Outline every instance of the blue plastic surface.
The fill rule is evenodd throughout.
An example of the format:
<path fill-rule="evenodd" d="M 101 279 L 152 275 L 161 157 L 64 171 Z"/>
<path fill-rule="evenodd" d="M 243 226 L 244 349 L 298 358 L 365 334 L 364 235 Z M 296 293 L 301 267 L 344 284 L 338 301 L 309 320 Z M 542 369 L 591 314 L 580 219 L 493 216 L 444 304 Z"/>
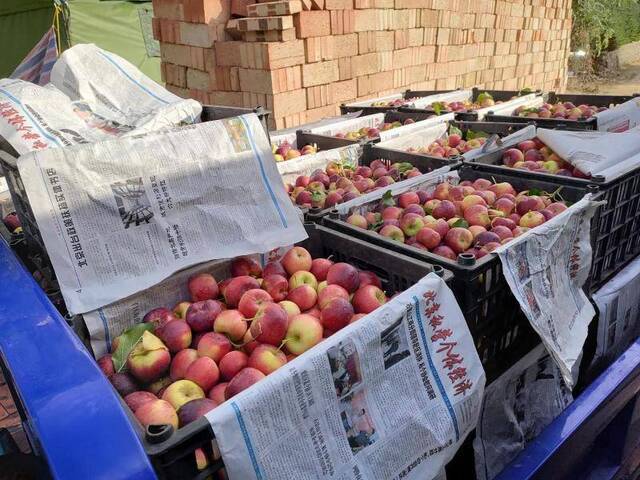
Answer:
<path fill-rule="evenodd" d="M 138 480 L 155 479 L 156 475 L 130 422 L 120 404 L 116 394 L 87 351 L 3 240 L 0 237 L 0 355 L 11 376 L 27 415 L 31 430 L 38 442 L 53 478 L 77 480 L 81 479 Z"/>
<path fill-rule="evenodd" d="M 633 409 L 637 408 L 640 391 L 640 338 L 603 373 L 511 463 L 494 480 L 530 480 L 549 477 L 549 472 L 553 472 L 554 478 L 597 479 L 611 479 L 619 472 L 637 468 L 637 460 L 632 457 L 640 445 L 637 429 L 633 429 Z"/>

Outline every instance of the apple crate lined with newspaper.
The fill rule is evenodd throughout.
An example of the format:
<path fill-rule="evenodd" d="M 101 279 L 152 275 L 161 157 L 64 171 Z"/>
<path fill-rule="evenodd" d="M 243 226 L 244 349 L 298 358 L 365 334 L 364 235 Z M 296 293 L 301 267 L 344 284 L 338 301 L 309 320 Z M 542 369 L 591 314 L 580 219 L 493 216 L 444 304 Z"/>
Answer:
<path fill-rule="evenodd" d="M 363 116 L 376 113 L 385 113 L 389 111 L 396 110 L 401 107 L 405 107 L 413 105 L 417 102 L 421 103 L 428 102 L 432 96 L 434 102 L 441 97 L 447 98 L 447 94 L 454 93 L 459 90 L 431 91 L 422 91 L 423 97 L 409 96 L 410 90 L 406 90 L 403 92 L 363 101 L 340 105 L 341 114 L 345 114 L 355 112 L 362 112 Z"/>
<path fill-rule="evenodd" d="M 485 117 L 487 121 L 533 123 L 537 126 L 547 128 L 567 128 L 589 130 L 599 130 L 598 113 L 617 107 L 638 97 L 638 93 L 629 96 L 619 95 L 558 94 L 550 92 L 544 104 L 530 108 L 521 106 L 515 109 L 511 113 L 499 112 L 501 113 L 489 112 Z"/>
<path fill-rule="evenodd" d="M 500 211 L 513 211 L 516 203 L 509 198 L 522 191 L 531 193 L 529 203 L 546 202 L 558 213 L 566 209 L 565 203 L 573 203 L 583 198 L 590 189 L 565 186 L 555 182 L 526 179 L 517 176 L 484 172 L 475 167 L 463 164 L 456 172 L 423 182 L 424 190 L 419 183 L 405 189 L 406 193 L 394 196 L 389 191 L 381 198 L 364 203 L 353 202 L 339 207 L 341 213 L 335 212 L 323 218 L 323 225 L 408 256 L 443 266 L 454 273 L 453 290 L 476 342 L 476 346 L 489 380 L 496 378 L 538 342 L 539 338 L 532 330 L 503 274 L 501 261 L 493 251 L 502 244 L 545 222 L 545 217 L 537 211 L 508 216 Z M 455 174 L 459 176 L 460 186 L 455 186 Z M 475 193 L 465 196 L 464 187 Z M 496 200 L 497 194 L 508 198 Z M 487 206 L 492 208 L 490 218 Z"/>
<path fill-rule="evenodd" d="M 496 90 L 485 90 L 474 86 L 472 90 L 460 92 L 468 92 L 464 97 L 449 101 L 436 101 L 426 105 L 421 105 L 418 109 L 414 106 L 405 106 L 399 107 L 398 112 L 422 112 L 440 115 L 447 114 L 455 114 L 455 119 L 462 121 L 481 121 L 491 108 L 514 104 L 514 108 L 521 104 L 529 104 L 538 97 L 542 97 L 542 92 L 525 89 L 518 91 Z M 433 92 L 414 90 L 409 90 L 404 94 L 409 97 L 424 97 Z"/>
<path fill-rule="evenodd" d="M 203 415 L 232 395 L 248 387 L 289 360 L 274 344 L 281 346 L 282 339 L 266 338 L 278 329 L 265 319 L 279 320 L 278 314 L 267 314 L 259 323 L 266 326 L 258 332 L 246 327 L 237 331 L 240 310 L 255 318 L 262 318 L 258 310 L 270 299 L 287 298 L 279 310 L 285 311 L 286 331 L 298 324 L 302 333 L 293 340 L 293 333 L 287 333 L 287 355 L 303 354 L 305 350 L 332 333 L 330 326 L 336 330 L 365 316 L 364 312 L 373 311 L 384 299 L 376 298 L 375 293 L 383 291 L 389 296 L 406 290 L 432 271 L 449 283 L 453 275 L 440 266 L 427 263 L 314 224 L 305 224 L 309 238 L 297 245 L 307 250 L 314 259 L 332 259 L 314 262 L 310 269 L 315 281 L 325 277 L 329 283 L 317 295 L 306 270 L 292 275 L 288 283 L 300 282 L 299 288 L 288 288 L 287 283 L 288 272 L 298 269 L 296 262 L 310 260 L 282 251 L 262 258 L 267 262 L 263 269 L 254 260 L 219 261 L 194 267 L 152 288 L 159 291 L 165 288 L 164 303 L 148 313 L 144 322 L 127 330 L 124 336 L 115 339 L 115 348 L 110 355 L 99 356 L 98 364 L 122 396 L 143 444 L 160 478 L 205 478 L 223 467 L 210 424 Z M 145 341 L 151 354 L 156 346 L 161 352 L 155 359 L 165 370 L 154 370 L 154 366 L 133 360 L 138 355 L 143 355 Z M 347 290 L 337 285 L 355 281 L 351 274 L 360 271 L 363 286 L 357 289 L 350 303 Z M 222 311 L 217 300 L 200 301 L 191 307 L 186 300 L 218 296 L 221 289 L 229 309 Z M 232 281 L 220 283 L 215 293 L 208 273 L 220 280 L 236 274 Z M 218 365 L 216 379 L 204 373 L 210 364 Z M 132 350 L 131 335 L 143 335 L 142 343 Z M 324 302 L 320 321 L 314 317 L 319 311 L 316 301 Z M 261 290 L 256 279 L 268 270 Z M 94 352 L 100 348 L 104 353 L 104 341 L 94 343 Z M 271 342 L 258 345 L 246 337 L 254 334 L 257 341 Z M 166 425 L 144 427 L 140 422 L 162 423 Z M 137 304 L 144 292 L 126 301 Z M 346 267 L 326 270 L 332 262 Z M 155 344 L 163 340 L 169 352 Z M 128 368 L 128 372 L 113 373 L 119 368 Z M 280 261 L 267 261 L 284 253 Z M 227 337 L 232 338 L 238 349 L 231 345 Z M 215 322 L 209 318 L 216 312 Z M 260 361 L 263 349 L 266 357 Z"/>
<path fill-rule="evenodd" d="M 37 257 L 38 269 L 44 273 L 50 283 L 55 283 L 55 276 L 39 229 L 17 166 L 19 154 L 8 141 L 0 136 L 0 172 L 5 176 L 10 191 L 12 202 L 22 225 L 25 240 L 31 255 Z M 268 131 L 266 127 L 269 112 L 259 107 L 254 109 L 248 108 L 203 105 L 201 116 L 202 122 L 206 122 L 235 117 L 242 114 L 256 113 L 268 137 Z"/>
<path fill-rule="evenodd" d="M 516 145 L 481 155 L 469 161 L 481 171 L 492 173 L 513 175 L 528 179 L 556 182 L 560 185 L 584 188 L 590 185 L 601 193 L 600 199 L 607 201 L 600 209 L 599 214 L 593 225 L 594 236 L 593 260 L 590 279 L 588 286 L 591 292 L 596 291 L 640 253 L 640 159 L 640 133 L 594 133 L 574 131 L 571 135 L 577 141 L 576 146 L 580 146 L 581 136 L 603 135 L 607 138 L 602 147 L 606 152 L 615 141 L 615 135 L 631 136 L 635 135 L 638 139 L 628 147 L 620 146 L 610 150 L 629 153 L 629 159 L 621 158 L 618 166 L 624 163 L 629 165 L 619 172 L 608 174 L 606 170 L 590 175 L 564 160 L 538 137 L 535 132 L 539 132 L 546 137 L 554 133 L 546 130 L 531 130 L 531 134 Z M 551 138 L 552 143 L 557 145 L 567 144 L 561 139 Z M 614 164 L 613 169 L 619 168 Z"/>

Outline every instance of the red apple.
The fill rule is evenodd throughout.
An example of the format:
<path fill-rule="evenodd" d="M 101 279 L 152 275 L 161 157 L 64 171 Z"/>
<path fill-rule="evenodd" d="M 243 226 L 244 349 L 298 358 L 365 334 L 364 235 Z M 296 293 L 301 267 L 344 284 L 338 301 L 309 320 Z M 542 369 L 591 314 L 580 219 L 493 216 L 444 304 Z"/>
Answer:
<path fill-rule="evenodd" d="M 281 263 L 278 261 L 271 261 L 266 264 L 263 270 L 263 278 L 266 278 L 271 275 L 279 275 L 285 277 L 287 276 L 287 274 Z"/>
<path fill-rule="evenodd" d="M 322 309 L 321 313 L 320 320 L 324 328 L 329 329 L 335 332 L 347 325 L 351 317 L 354 313 L 354 309 L 350 302 L 342 298 L 334 298 Z M 377 288 L 377 287 L 370 286 L 370 287 Z"/>
<path fill-rule="evenodd" d="M 266 378 L 264 374 L 255 368 L 247 367 L 240 371 L 229 383 L 225 391 L 225 399 L 227 400 L 248 388 L 264 378 Z"/>
<path fill-rule="evenodd" d="M 171 353 L 176 353 L 190 346 L 192 339 L 192 334 L 191 329 L 185 321 L 176 319 L 171 321 L 156 329 L 156 334 L 165 344 Z"/>
<path fill-rule="evenodd" d="M 219 288 L 215 279 L 212 275 L 205 273 L 201 273 L 190 278 L 188 282 L 188 289 L 193 302 L 195 302 L 217 298 L 219 294 Z"/>
<path fill-rule="evenodd" d="M 229 339 L 224 334 L 213 332 L 207 332 L 201 338 L 197 346 L 197 351 L 198 355 L 208 357 L 218 363 L 222 357 L 232 350 L 232 345 Z"/>
<path fill-rule="evenodd" d="M 157 396 L 150 392 L 146 391 L 138 391 L 128 394 L 124 399 L 125 402 L 134 414 L 138 408 L 149 401 L 153 401 L 158 400 Z"/>
<path fill-rule="evenodd" d="M 148 391 L 159 397 L 161 397 L 165 389 L 172 383 L 172 379 L 168 376 L 165 376 L 147 385 L 146 391 Z"/>
<path fill-rule="evenodd" d="M 175 381 L 177 380 L 184 379 L 188 368 L 194 361 L 198 359 L 198 352 L 194 349 L 188 348 L 177 353 L 172 359 L 170 367 L 170 378 Z"/>
<path fill-rule="evenodd" d="M 194 361 L 187 369 L 185 379 L 192 381 L 202 388 L 205 392 L 209 390 L 218 382 L 220 375 L 219 369 L 215 362 L 211 358 L 204 356 L 206 357 L 201 357 Z"/>
<path fill-rule="evenodd" d="M 262 344 L 258 346 L 252 353 L 248 360 L 248 366 L 256 369 L 267 375 L 268 375 L 282 366 L 287 362 L 285 354 L 277 348 L 275 346 Z"/>
<path fill-rule="evenodd" d="M 221 382 L 212 388 L 208 393 L 207 397 L 212 400 L 218 405 L 224 403 L 225 399 L 225 390 L 228 385 L 228 382 Z"/>
<path fill-rule="evenodd" d="M 289 320 L 294 316 L 300 314 L 301 312 L 300 308 L 293 302 L 292 302 L 288 300 L 284 300 L 279 302 L 278 303 L 287 313 Z"/>
<path fill-rule="evenodd" d="M 372 285 L 368 285 L 358 289 L 354 295 L 352 301 L 355 313 L 362 313 L 367 314 L 378 308 L 380 306 L 386 303 L 386 294 L 379 288 Z"/>
<path fill-rule="evenodd" d="M 318 297 L 318 304 L 321 309 L 325 307 L 332 299 L 337 298 L 341 298 L 349 300 L 349 292 L 339 285 L 333 284 L 328 286 L 321 291 Z"/>
<path fill-rule="evenodd" d="M 305 284 L 311 286 L 315 290 L 317 289 L 318 281 L 313 275 L 313 274 L 307 271 L 297 271 L 290 277 L 289 282 L 289 290 L 292 290 L 300 286 Z"/>
<path fill-rule="evenodd" d="M 135 413 L 136 417 L 141 424 L 146 427 L 152 425 L 172 425 L 175 430 L 178 430 L 179 421 L 174 407 L 167 401 L 157 399 L 145 403 L 139 407 Z"/>
<path fill-rule="evenodd" d="M 312 263 L 312 258 L 309 252 L 304 247 L 293 247 L 283 256 L 281 263 L 288 275 L 292 275 L 296 272 L 301 270 L 308 271 L 311 269 Z"/>
<path fill-rule="evenodd" d="M 242 351 L 249 355 L 253 352 L 253 351 L 259 344 L 253 337 L 251 333 L 250 329 L 248 329 L 243 338 L 242 343 Z"/>
<path fill-rule="evenodd" d="M 186 322 L 194 332 L 200 332 L 212 330 L 214 322 L 217 317 L 224 309 L 222 303 L 216 300 L 206 300 L 193 303 L 189 306 L 186 316 Z"/>
<path fill-rule="evenodd" d="M 218 315 L 214 323 L 214 327 L 213 328 L 216 333 L 221 333 L 227 335 L 232 342 L 237 342 L 241 340 L 247 330 L 247 323 L 245 317 L 237 310 L 225 310 Z"/>
<path fill-rule="evenodd" d="M 425 227 L 417 232 L 416 236 L 416 240 L 429 249 L 432 249 L 436 247 L 440 244 L 441 240 L 440 234 L 431 228 Z"/>
<path fill-rule="evenodd" d="M 106 354 L 100 358 L 97 362 L 99 367 L 103 373 L 107 378 L 111 377 L 115 372 L 115 368 L 112 360 L 112 356 L 110 354 Z"/>
<path fill-rule="evenodd" d="M 331 266 L 327 274 L 327 281 L 328 285 L 336 284 L 343 287 L 346 290 L 351 293 L 355 291 L 359 286 L 360 281 L 357 269 L 351 265 L 346 263 L 340 262 Z"/>
<path fill-rule="evenodd" d="M 255 289 L 259 289 L 260 285 L 255 278 L 248 276 L 239 276 L 232 279 L 226 287 L 224 291 L 224 295 L 225 301 L 228 307 L 233 308 L 237 306 L 241 298 L 248 290 Z"/>
<path fill-rule="evenodd" d="M 174 313 L 170 310 L 166 308 L 155 308 L 148 312 L 143 318 L 143 322 L 148 323 L 153 323 L 156 329 L 157 328 L 169 322 L 169 321 L 176 320 L 177 318 Z"/>
<path fill-rule="evenodd" d="M 174 306 L 173 311 L 173 312 L 177 318 L 184 320 L 186 320 L 186 314 L 188 309 L 192 302 L 188 302 L 184 301 L 180 302 Z"/>
<path fill-rule="evenodd" d="M 201 398 L 192 400 L 182 405 L 178 411 L 178 417 L 180 426 L 182 427 L 189 424 L 203 416 L 207 413 L 219 405 L 209 398 Z"/>
<path fill-rule="evenodd" d="M 293 302 L 302 310 L 306 310 L 310 308 L 316 303 L 317 299 L 317 294 L 315 289 L 309 285 L 304 284 L 290 291 L 286 299 Z"/>
<path fill-rule="evenodd" d="M 197 384 L 189 380 L 179 380 L 174 382 L 167 387 L 162 395 L 162 400 L 165 400 L 171 404 L 177 411 L 181 406 L 194 399 L 204 398 L 204 392 Z"/>
<path fill-rule="evenodd" d="M 219 365 L 221 377 L 227 381 L 231 380 L 237 373 L 247 366 L 248 360 L 248 356 L 244 352 L 235 350 L 237 351 L 231 351 L 222 358 Z"/>
<path fill-rule="evenodd" d="M 238 304 L 238 310 L 247 318 L 253 318 L 262 306 L 268 303 L 272 303 L 274 299 L 271 296 L 267 291 L 260 289 L 252 289 L 244 293 Z"/>
<path fill-rule="evenodd" d="M 158 337 L 147 331 L 145 331 L 137 345 L 131 351 L 127 360 L 127 364 L 129 371 L 134 377 L 143 382 L 151 382 L 161 376 L 168 369 L 171 359 L 170 354 L 167 348 Z"/>
<path fill-rule="evenodd" d="M 116 372 L 109 377 L 109 380 L 112 384 L 118 393 L 123 397 L 138 390 L 139 388 L 134 378 L 130 374 L 123 372 Z"/>
<path fill-rule="evenodd" d="M 285 299 L 288 293 L 289 287 L 289 283 L 285 277 L 280 275 L 270 275 L 263 279 L 262 287 L 275 302 L 279 302 Z M 254 314 L 248 316 L 252 318 Z"/>
<path fill-rule="evenodd" d="M 379 277 L 374 273 L 370 271 L 359 271 L 359 278 L 360 282 L 359 285 L 360 288 L 366 285 L 374 285 L 380 288 L 382 287 L 382 283 Z M 321 295 L 319 295 L 319 304 L 320 300 Z"/>
<path fill-rule="evenodd" d="M 258 312 L 252 322 L 250 329 L 252 337 L 259 343 L 265 343 L 276 346 L 280 345 L 286 334 L 289 319 L 286 311 L 279 305 L 274 303 L 270 303 L 262 307 Z M 308 287 L 307 284 L 297 288 Z"/>
<path fill-rule="evenodd" d="M 329 269 L 333 264 L 331 260 L 324 258 L 317 258 L 312 260 L 311 273 L 314 275 L 318 282 L 321 282 L 325 280 Z"/>
<path fill-rule="evenodd" d="M 467 229 L 459 227 L 451 228 L 445 237 L 445 241 L 446 245 L 450 247 L 455 253 L 461 253 L 468 249 L 471 245 L 473 241 L 473 236 L 471 232 Z"/>
<path fill-rule="evenodd" d="M 232 277 L 246 276 L 250 276 L 256 278 L 262 277 L 262 268 L 258 262 L 250 257 L 242 256 L 233 259 L 230 266 L 231 272 Z"/>

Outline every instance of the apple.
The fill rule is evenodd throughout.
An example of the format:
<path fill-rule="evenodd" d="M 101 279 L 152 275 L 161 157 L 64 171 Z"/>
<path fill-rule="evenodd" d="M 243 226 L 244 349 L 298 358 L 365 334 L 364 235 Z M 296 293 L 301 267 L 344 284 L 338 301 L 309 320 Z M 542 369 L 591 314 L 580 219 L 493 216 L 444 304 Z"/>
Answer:
<path fill-rule="evenodd" d="M 540 225 L 546 221 L 546 220 L 542 213 L 535 211 L 530 211 L 523 215 L 520 220 L 519 226 L 524 227 L 532 228 Z"/>
<path fill-rule="evenodd" d="M 174 381 L 184 379 L 188 368 L 194 361 L 198 359 L 198 353 L 195 349 L 187 348 L 177 353 L 172 359 L 170 367 L 170 378 Z"/>
<path fill-rule="evenodd" d="M 417 214 L 409 213 L 403 216 L 401 220 L 401 228 L 404 234 L 410 237 L 415 236 L 420 229 L 424 227 L 424 222 L 422 216 Z"/>
<path fill-rule="evenodd" d="M 151 382 L 161 376 L 168 368 L 171 361 L 171 357 L 168 349 L 159 338 L 146 330 L 142 335 L 141 339 L 131 351 L 127 360 L 128 371 L 137 379 L 143 382 Z"/>
<path fill-rule="evenodd" d="M 355 313 L 362 313 L 367 314 L 378 308 L 380 306 L 386 303 L 386 295 L 381 289 L 373 285 L 367 285 L 360 288 L 354 294 L 352 301 Z"/>
<path fill-rule="evenodd" d="M 293 354 L 299 355 L 310 349 L 321 341 L 323 336 L 323 328 L 319 319 L 311 315 L 305 314 L 300 314 L 295 316 L 290 320 L 285 339 L 287 350 Z"/>
<path fill-rule="evenodd" d="M 360 281 L 357 269 L 348 263 L 340 262 L 331 266 L 327 274 L 327 282 L 329 286 L 333 284 L 341 286 L 350 293 L 353 293 L 359 286 Z"/>
<path fill-rule="evenodd" d="M 208 392 L 207 397 L 212 400 L 218 405 L 224 403 L 225 399 L 225 390 L 228 385 L 228 382 L 221 382 L 215 386 Z"/>
<path fill-rule="evenodd" d="M 472 233 L 468 230 L 464 228 L 459 227 L 451 228 L 445 237 L 445 241 L 446 245 L 452 249 L 456 253 L 461 253 L 468 249 L 471 245 L 473 241 L 473 237 Z"/>
<path fill-rule="evenodd" d="M 432 252 L 437 255 L 453 260 L 456 260 L 456 254 L 453 249 L 452 250 L 449 246 L 443 245 L 439 245 L 441 246 L 436 247 Z"/>
<path fill-rule="evenodd" d="M 379 230 L 380 235 L 387 237 L 395 241 L 404 242 L 405 238 L 404 233 L 400 227 L 395 225 L 384 225 L 380 231 Z"/>
<path fill-rule="evenodd" d="M 99 367 L 103 373 L 107 378 L 111 377 L 115 372 L 115 368 L 112 360 L 112 356 L 110 354 L 106 354 L 98 359 L 97 362 Z"/>
<path fill-rule="evenodd" d="M 238 394 L 264 378 L 266 377 L 262 372 L 254 368 L 246 367 L 237 374 L 229 383 L 225 391 L 225 399 L 227 400 Z"/>
<path fill-rule="evenodd" d="M 250 276 L 256 278 L 262 278 L 262 268 L 258 262 L 250 257 L 244 256 L 240 256 L 242 257 L 237 257 L 232 260 L 230 268 L 232 277 L 246 276 Z"/>
<path fill-rule="evenodd" d="M 213 325 L 214 332 L 224 334 L 233 342 L 237 342 L 241 340 L 247 330 L 247 323 L 245 317 L 237 310 L 225 310 L 218 315 Z"/>
<path fill-rule="evenodd" d="M 146 313 L 143 318 L 143 322 L 148 323 L 153 323 L 155 328 L 157 328 L 169 322 L 169 321 L 176 320 L 177 318 L 174 313 L 170 310 L 166 308 L 155 308 Z M 113 350 L 115 351 L 115 347 Z"/>
<path fill-rule="evenodd" d="M 374 273 L 370 271 L 363 271 L 359 271 L 360 288 L 366 285 L 374 285 L 380 288 L 382 287 L 382 283 L 379 277 Z M 320 294 L 319 296 L 319 304 L 320 302 Z"/>
<path fill-rule="evenodd" d="M 249 328 L 243 337 L 242 344 L 242 351 L 248 355 L 250 355 L 253 351 L 259 344 L 254 338 Z"/>
<path fill-rule="evenodd" d="M 171 403 L 164 400 L 157 399 L 145 403 L 138 408 L 135 413 L 135 416 L 140 423 L 145 427 L 152 425 L 171 425 L 176 430 L 178 429 L 179 421 L 175 410 Z"/>
<path fill-rule="evenodd" d="M 216 402 L 208 398 L 202 398 L 198 399 L 195 399 L 188 402 L 181 406 L 177 412 L 180 426 L 182 427 L 191 423 L 204 415 L 219 405 Z"/>
<path fill-rule="evenodd" d="M 188 309 L 191 304 L 191 302 L 183 301 L 184 302 L 180 302 L 174 306 L 173 311 L 174 315 L 179 319 L 186 320 L 186 314 Z"/>
<path fill-rule="evenodd" d="M 124 397 L 138 390 L 139 388 L 135 380 L 132 376 L 127 373 L 123 372 L 116 372 L 109 377 L 109 380 L 119 394 Z"/>
<path fill-rule="evenodd" d="M 244 293 L 238 304 L 238 310 L 247 318 L 253 318 L 262 306 L 268 303 L 272 303 L 274 300 L 268 292 L 262 289 L 251 289 Z"/>
<path fill-rule="evenodd" d="M 312 258 L 309 252 L 305 248 L 297 246 L 292 248 L 286 252 L 281 261 L 281 263 L 288 275 L 292 275 L 298 271 L 309 271 L 312 266 Z"/>
<path fill-rule="evenodd" d="M 421 204 L 420 199 L 417 193 L 412 191 L 402 193 L 398 197 L 398 204 L 401 208 L 405 208 L 412 204 Z"/>
<path fill-rule="evenodd" d="M 317 299 L 317 293 L 315 289 L 309 285 L 305 284 L 290 291 L 287 296 L 287 300 L 291 301 L 297 305 L 302 311 L 306 310 L 310 308 L 316 303 Z"/>
<path fill-rule="evenodd" d="M 513 238 L 513 235 L 511 230 L 505 226 L 498 225 L 494 227 L 493 227 L 491 231 L 497 235 L 500 239 L 500 241 L 504 241 L 505 239 L 509 239 Z"/>
<path fill-rule="evenodd" d="M 346 220 L 347 223 L 354 226 L 364 229 L 367 229 L 368 225 L 368 223 L 366 219 L 363 215 L 357 214 L 351 214 Z"/>
<path fill-rule="evenodd" d="M 287 362 L 286 355 L 275 346 L 263 344 L 258 346 L 252 353 L 248 360 L 247 366 L 257 369 L 266 375 L 268 375 L 282 366 Z"/>
<path fill-rule="evenodd" d="M 475 240 L 479 234 L 487 231 L 485 227 L 480 226 L 476 225 L 468 226 L 468 230 L 472 233 L 474 241 L 476 241 Z"/>
<path fill-rule="evenodd" d="M 206 300 L 190 304 L 185 317 L 187 325 L 195 332 L 201 332 L 211 330 L 215 319 L 220 312 L 225 308 L 224 304 L 216 300 Z M 172 331 L 179 331 L 178 326 L 172 327 Z"/>
<path fill-rule="evenodd" d="M 222 357 L 232 350 L 232 345 L 229 339 L 224 334 L 213 332 L 206 332 L 197 344 L 197 352 L 199 356 L 206 356 L 218 363 Z"/>
<path fill-rule="evenodd" d="M 329 302 L 321 311 L 320 319 L 322 326 L 335 332 L 346 326 L 354 313 L 354 309 L 350 302 L 342 298 L 335 298 Z"/>
<path fill-rule="evenodd" d="M 355 323 L 357 321 L 366 316 L 367 315 L 362 313 L 360 314 L 354 314 L 349 322 L 349 324 Z"/>
<path fill-rule="evenodd" d="M 239 276 L 233 278 L 226 287 L 224 291 L 224 296 L 227 306 L 233 308 L 237 306 L 242 296 L 248 291 L 252 289 L 259 289 L 260 285 L 255 278 L 248 276 Z"/>
<path fill-rule="evenodd" d="M 287 312 L 287 313 L 289 320 L 294 316 L 299 314 L 302 312 L 301 311 L 297 304 L 288 300 L 284 300 L 277 303 Z"/>
<path fill-rule="evenodd" d="M 164 343 L 171 353 L 176 353 L 190 346 L 192 339 L 192 334 L 191 329 L 185 321 L 177 319 L 171 321 L 156 329 L 156 334 Z"/>
<path fill-rule="evenodd" d="M 500 242 L 500 237 L 494 232 L 483 232 L 477 236 L 474 240 L 476 246 L 483 246 L 489 243 L 493 243 Z"/>
<path fill-rule="evenodd" d="M 207 356 L 199 358 L 190 364 L 186 372 L 185 379 L 194 382 L 205 391 L 209 390 L 218 382 L 220 375 L 220 371 L 216 362 Z"/>
<path fill-rule="evenodd" d="M 192 301 L 195 302 L 217 298 L 219 295 L 219 288 L 215 278 L 211 275 L 206 273 L 202 273 L 191 277 L 188 281 L 188 288 Z"/>
<path fill-rule="evenodd" d="M 489 217 L 488 209 L 482 205 L 473 205 L 464 210 L 464 217 L 467 222 L 471 225 L 476 225 L 486 227 L 490 226 L 491 220 Z"/>
<path fill-rule="evenodd" d="M 162 396 L 162 399 L 168 402 L 177 410 L 186 403 L 194 399 L 204 398 L 204 392 L 197 384 L 189 380 L 179 380 L 174 382 L 167 387 Z"/>
<path fill-rule="evenodd" d="M 289 289 L 292 290 L 300 286 L 305 284 L 311 286 L 315 291 L 317 288 L 318 282 L 311 272 L 305 271 L 298 271 L 291 275 L 289 282 Z"/>
<path fill-rule="evenodd" d="M 443 200 L 432 210 L 432 216 L 437 219 L 439 218 L 448 219 L 453 218 L 456 214 L 456 207 L 454 203 L 448 200 Z"/>
<path fill-rule="evenodd" d="M 136 391 L 131 393 L 124 397 L 124 401 L 134 414 L 138 408 L 144 404 L 150 401 L 158 400 L 157 396 L 150 392 L 146 391 Z"/>
<path fill-rule="evenodd" d="M 247 366 L 248 360 L 248 355 L 241 351 L 236 350 L 228 353 L 220 360 L 219 365 L 221 377 L 227 381 L 231 380 L 237 373 Z"/>
<path fill-rule="evenodd" d="M 333 264 L 331 260 L 324 258 L 317 258 L 312 260 L 312 265 L 310 271 L 314 276 L 319 283 L 325 280 L 327 275 L 328 271 Z"/>
<path fill-rule="evenodd" d="M 172 383 L 172 379 L 168 376 L 165 376 L 147 385 L 146 391 L 148 391 L 159 397 L 163 394 L 164 390 Z"/>
<path fill-rule="evenodd" d="M 289 321 L 287 312 L 278 304 L 272 303 L 264 306 L 259 310 L 252 322 L 250 329 L 252 337 L 259 343 L 265 343 L 276 346 L 280 345 L 286 334 Z M 293 290 L 295 291 L 300 288 L 311 288 L 307 285 L 303 285 Z M 315 290 L 311 290 L 315 295 Z M 313 303 L 315 305 L 315 297 Z"/>
<path fill-rule="evenodd" d="M 276 275 L 269 275 L 263 279 L 262 287 L 272 299 L 273 301 L 278 302 L 283 301 L 286 297 L 288 293 L 289 287 L 289 283 L 285 277 L 280 275 L 274 274 Z M 256 313 L 246 316 L 252 317 Z"/>
<path fill-rule="evenodd" d="M 268 276 L 275 275 L 279 275 L 285 277 L 287 276 L 287 274 L 281 263 L 278 261 L 271 261 L 266 264 L 263 270 L 263 278 L 267 278 Z"/>

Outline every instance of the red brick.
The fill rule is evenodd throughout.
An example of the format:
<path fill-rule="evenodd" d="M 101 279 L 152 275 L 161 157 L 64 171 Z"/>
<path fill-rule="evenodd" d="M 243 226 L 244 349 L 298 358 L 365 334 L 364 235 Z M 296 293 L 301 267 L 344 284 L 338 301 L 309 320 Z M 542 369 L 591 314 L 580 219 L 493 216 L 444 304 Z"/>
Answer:
<path fill-rule="evenodd" d="M 338 80 L 339 78 L 338 62 L 334 60 L 335 61 L 329 61 L 307 64 L 302 66 L 302 83 L 303 87 L 308 87 L 318 85 L 327 84 Z"/>
<path fill-rule="evenodd" d="M 306 12 L 301 12 L 295 15 L 294 16 L 294 22 L 298 37 L 302 39 L 305 38 L 326 36 L 331 34 L 331 17 L 329 11 L 310 11 Z"/>
<path fill-rule="evenodd" d="M 263 17 L 281 15 L 291 15 L 302 11 L 302 4 L 300 0 L 285 0 L 281 1 L 254 4 L 248 5 L 247 10 L 247 14 L 252 17 Z"/>
<path fill-rule="evenodd" d="M 293 28 L 293 16 L 272 16 L 270 17 L 254 17 L 239 19 L 238 24 L 239 31 L 254 31 L 277 30 L 281 30 Z"/>
<path fill-rule="evenodd" d="M 281 69 L 271 70 L 244 69 L 240 68 L 238 74 L 239 76 L 240 90 L 246 92 L 250 92 L 270 94 L 299 89 L 302 87 L 301 78 L 301 66 L 294 66 Z"/>

